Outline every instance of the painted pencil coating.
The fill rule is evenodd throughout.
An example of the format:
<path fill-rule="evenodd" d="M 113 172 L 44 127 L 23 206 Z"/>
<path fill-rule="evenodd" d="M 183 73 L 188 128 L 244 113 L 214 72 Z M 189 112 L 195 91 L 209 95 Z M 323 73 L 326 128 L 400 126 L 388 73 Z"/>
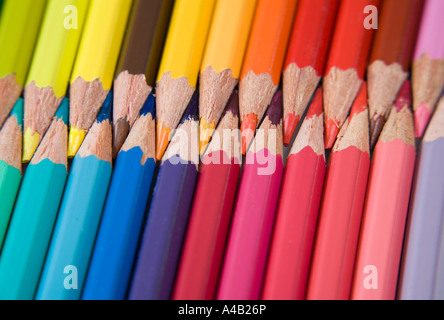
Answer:
<path fill-rule="evenodd" d="M 211 20 L 216 0 L 197 0 L 193 1 L 177 0 L 175 2 L 167 37 L 158 73 L 156 85 L 157 109 L 157 131 L 156 160 L 160 161 L 170 141 L 172 132 L 177 126 L 195 90 Z"/>
<path fill-rule="evenodd" d="M 52 237 L 36 296 L 40 300 L 76 300 L 80 298 L 88 265 L 103 207 L 111 175 L 112 148 L 111 143 L 111 126 L 109 122 L 113 95 L 109 94 L 104 104 L 79 151 L 73 161 Z M 67 274 L 71 272 L 74 265 L 78 290 L 67 290 L 65 279 Z"/>
<path fill-rule="evenodd" d="M 46 135 L 27 169 L 21 185 L 4 244 L 0 261 L 0 299 L 19 299 L 30 300 L 34 298 L 45 257 L 65 184 L 67 173 L 67 161 L 66 156 L 67 140 L 68 103 L 66 99 L 60 106 Z"/>
<path fill-rule="evenodd" d="M 262 294 L 262 299 L 269 300 L 283 300 L 304 299 L 305 295 L 314 238 L 326 168 L 323 133 L 322 90 L 318 88 L 315 97 L 293 145 L 290 154 L 287 159 L 276 215 L 276 220 L 269 255 Z"/>
<path fill-rule="evenodd" d="M 201 68 L 199 87 L 200 93 L 200 102 L 199 106 L 200 114 L 200 154 L 203 154 L 223 111 L 226 104 L 234 88 L 238 82 L 256 6 L 257 0 L 228 0 L 217 2 L 213 19 L 206 46 Z"/>
<path fill-rule="evenodd" d="M 402 247 L 415 161 L 415 153 L 412 115 L 409 108 L 411 103 L 410 82 L 406 81 L 400 92 L 393 108 L 374 150 L 359 241 L 352 288 L 351 298 L 355 300 L 366 299 L 395 299 Z"/>
<path fill-rule="evenodd" d="M 353 102 L 360 88 L 363 81 L 374 33 L 374 25 L 367 25 L 371 22 L 375 23 L 375 19 L 377 13 L 374 9 L 379 7 L 380 0 L 343 0 L 340 5 L 339 11 L 328 59 L 325 74 L 323 81 L 324 97 L 325 127 L 325 147 L 328 149 L 332 148 L 339 130 L 342 126 L 349 112 Z"/>
<path fill-rule="evenodd" d="M 156 163 L 154 159 L 155 135 L 155 97 L 151 94 L 141 111 L 140 116 L 117 157 L 103 213 L 82 296 L 83 300 L 120 300 L 124 299 L 129 281 L 143 220 Z M 131 143 L 134 139 L 137 143 Z"/>
<path fill-rule="evenodd" d="M 19 98 L 0 132 L 0 249 L 2 246 L 4 238 L 19 188 L 22 177 L 21 155 L 22 143 L 23 107 L 23 99 Z"/>
<path fill-rule="evenodd" d="M 173 287 L 176 269 L 180 254 L 197 176 L 198 156 L 198 95 L 196 91 L 187 108 L 180 124 L 161 162 L 155 185 L 142 241 L 138 255 L 129 295 L 129 299 L 135 300 L 144 299 L 165 300 L 170 298 Z"/>
<path fill-rule="evenodd" d="M 381 14 L 378 23 L 378 28 L 376 32 L 369 61 L 368 73 L 367 77 L 369 86 L 369 104 L 371 136 L 371 143 L 372 147 L 376 144 L 378 137 L 387 118 L 391 107 L 396 98 L 397 93 L 408 76 L 411 64 L 412 57 L 416 41 L 424 1 L 420 0 L 396 0 L 382 2 L 381 7 Z"/>
<path fill-rule="evenodd" d="M 23 154 L 23 162 L 29 162 L 43 136 L 50 124 L 53 116 L 66 93 L 70 77 L 88 8 L 89 0 L 49 0 L 46 8 L 44 17 L 26 83 L 25 92 L 25 102 Z M 72 11 L 65 12 L 65 9 L 72 10 L 76 8 L 76 22 L 72 16 L 69 22 L 67 13 L 72 13 Z"/>
<path fill-rule="evenodd" d="M 438 100 L 444 87 L 444 33 L 442 30 L 442 13 L 444 9 L 444 2 L 437 0 L 427 0 L 425 4 L 416 46 L 412 71 L 413 101 L 413 108 L 415 116 L 415 137 L 420 138 L 425 130 Z"/>
<path fill-rule="evenodd" d="M 132 0 L 93 0 L 91 4 L 85 23 L 84 30 L 79 46 L 70 81 L 70 128 L 68 148 L 68 157 L 74 158 L 89 129 L 94 122 L 99 111 L 112 85 L 117 62 L 132 3 Z"/>
<path fill-rule="evenodd" d="M 283 80 L 284 106 L 283 122 L 284 136 L 284 144 L 288 146 L 297 127 L 301 117 L 305 110 L 323 74 L 331 38 L 333 32 L 335 19 L 339 4 L 339 0 L 300 0 L 298 6 L 284 65 Z"/>
<path fill-rule="evenodd" d="M 307 299 L 312 300 L 326 299 L 331 300 L 349 300 L 353 274 L 355 258 L 370 166 L 368 114 L 367 105 L 367 93 L 366 84 L 364 83 L 352 108 L 350 119 L 343 126 L 330 156 L 317 229 L 307 293 Z"/>
<path fill-rule="evenodd" d="M 202 159 L 199 175 L 189 220 L 174 288 L 173 299 L 177 300 L 188 299 L 199 300 L 206 299 L 210 300 L 215 298 L 216 288 L 219 276 L 224 249 L 240 170 L 240 136 L 238 132 L 238 94 L 236 89 L 231 96 L 227 106 L 210 144 Z"/>
<path fill-rule="evenodd" d="M 444 169 L 442 165 L 442 161 L 444 154 L 444 134 L 443 130 L 444 110 L 444 99 L 442 98 L 427 130 L 421 145 L 415 177 L 415 181 L 411 199 L 411 208 L 409 213 L 403 252 L 402 268 L 397 298 L 405 300 L 426 300 L 437 299 L 442 300 L 444 291 L 442 280 L 442 258 L 443 232 L 442 227 L 444 202 L 442 196 L 444 192 Z"/>
<path fill-rule="evenodd" d="M 247 156 L 240 183 L 238 196 L 233 215 L 233 221 L 230 232 L 217 295 L 217 299 L 222 300 L 242 299 L 249 300 L 259 299 L 273 223 L 283 170 L 282 147 L 281 119 L 282 115 L 282 94 L 279 90 L 273 99 L 266 116 Z"/>
<path fill-rule="evenodd" d="M 33 0 L 13 1 L 9 0 L 3 5 L 0 23 L 0 55 L 0 128 L 6 119 L 17 100 L 20 96 L 25 82 L 37 38 L 44 10 L 46 4 L 46 0 Z"/>
<path fill-rule="evenodd" d="M 154 86 L 158 67 L 169 22 L 174 1 L 170 0 L 165 1 L 159 0 L 148 1 L 140 0 L 136 0 L 133 4 L 116 71 L 114 86 L 113 133 L 113 158 L 116 157 L 130 130 L 139 115 L 140 110 Z"/>

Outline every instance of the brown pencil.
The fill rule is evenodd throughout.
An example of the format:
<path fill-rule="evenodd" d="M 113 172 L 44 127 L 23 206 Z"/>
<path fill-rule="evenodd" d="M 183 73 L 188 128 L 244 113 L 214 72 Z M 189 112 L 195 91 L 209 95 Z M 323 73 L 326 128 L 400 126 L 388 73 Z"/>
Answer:
<path fill-rule="evenodd" d="M 171 14 L 173 4 L 173 0 L 135 0 L 131 11 L 128 25 L 117 66 L 116 76 L 114 82 L 113 137 L 113 157 L 116 157 L 139 113 L 144 103 L 155 84 L 156 77 L 161 54 Z"/>

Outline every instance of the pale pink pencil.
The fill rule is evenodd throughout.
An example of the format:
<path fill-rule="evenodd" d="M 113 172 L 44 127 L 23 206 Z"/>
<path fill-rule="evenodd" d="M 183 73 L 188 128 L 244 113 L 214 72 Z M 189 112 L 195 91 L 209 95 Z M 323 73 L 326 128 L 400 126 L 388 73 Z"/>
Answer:
<path fill-rule="evenodd" d="M 283 151 L 282 130 L 282 92 L 278 91 L 272 101 L 265 117 L 248 152 L 241 181 L 225 258 L 217 298 L 221 300 L 255 300 L 259 299 L 275 213 L 283 171 L 283 162 L 282 155 Z"/>
<path fill-rule="evenodd" d="M 412 74 L 413 98 L 413 104 L 415 123 L 415 137 L 420 138 L 425 130 L 439 98 L 444 87 L 444 30 L 442 25 L 444 8 L 444 1 L 440 0 L 427 0 L 424 9 L 423 13 L 415 51 Z"/>

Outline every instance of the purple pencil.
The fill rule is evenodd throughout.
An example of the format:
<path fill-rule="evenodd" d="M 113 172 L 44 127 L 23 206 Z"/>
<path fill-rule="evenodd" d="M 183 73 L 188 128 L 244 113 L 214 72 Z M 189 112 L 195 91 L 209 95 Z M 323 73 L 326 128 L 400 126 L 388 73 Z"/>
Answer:
<path fill-rule="evenodd" d="M 166 300 L 170 298 L 184 234 L 186 227 L 198 171 L 199 153 L 198 147 L 199 143 L 198 95 L 197 90 L 191 100 L 161 162 L 144 232 L 128 299 L 135 300 Z"/>
<path fill-rule="evenodd" d="M 444 95 L 440 101 L 422 142 L 418 163 L 415 182 L 411 200 L 412 204 L 407 226 L 404 246 L 403 259 L 398 298 L 404 300 L 435 299 L 444 300 L 444 232 L 443 228 L 444 216 L 444 168 L 443 164 L 444 152 Z"/>

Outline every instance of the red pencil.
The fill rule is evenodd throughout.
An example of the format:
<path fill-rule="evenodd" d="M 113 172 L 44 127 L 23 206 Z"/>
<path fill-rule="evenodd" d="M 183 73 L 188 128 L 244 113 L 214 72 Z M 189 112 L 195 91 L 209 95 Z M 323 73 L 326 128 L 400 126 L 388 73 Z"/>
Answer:
<path fill-rule="evenodd" d="M 194 201 L 190 215 L 187 231 L 173 294 L 173 300 L 205 300 L 214 299 L 217 282 L 221 266 L 223 251 L 225 244 L 240 170 L 241 158 L 238 106 L 238 94 L 236 89 L 229 100 L 224 114 L 202 159 L 199 177 L 194 197 Z"/>
<path fill-rule="evenodd" d="M 369 144 L 369 130 L 367 100 L 367 86 L 364 82 L 352 108 L 349 120 L 343 126 L 330 156 L 315 242 L 310 277 L 307 292 L 307 299 L 313 300 L 326 299 L 344 300 L 349 299 L 353 274 L 355 258 L 370 165 Z"/>
<path fill-rule="evenodd" d="M 411 103 L 411 87 L 410 82 L 406 81 L 401 90 L 374 150 L 371 169 L 366 198 L 355 267 L 351 299 L 374 299 L 378 300 L 395 298 L 407 212 L 415 162 L 414 134 L 412 113 L 410 109 Z"/>
<path fill-rule="evenodd" d="M 342 0 L 334 33 L 331 48 L 329 54 L 325 77 L 323 81 L 324 89 L 325 137 L 325 145 L 328 150 L 333 146 L 337 135 L 347 116 L 354 100 L 359 90 L 363 80 L 374 32 L 375 25 L 377 14 L 376 10 L 380 2 L 379 0 Z"/>
<path fill-rule="evenodd" d="M 272 300 L 303 299 L 305 294 L 314 237 L 322 191 L 326 166 L 323 133 L 322 90 L 318 89 L 310 108 L 288 156 L 281 190 L 276 219 L 262 295 L 263 299 Z"/>
<path fill-rule="evenodd" d="M 283 75 L 284 113 L 283 119 L 284 137 L 284 144 L 288 146 L 297 127 L 301 117 L 305 110 L 323 74 L 327 55 L 336 16 L 337 10 L 339 6 L 339 0 L 300 0 L 299 3 L 286 56 Z"/>

